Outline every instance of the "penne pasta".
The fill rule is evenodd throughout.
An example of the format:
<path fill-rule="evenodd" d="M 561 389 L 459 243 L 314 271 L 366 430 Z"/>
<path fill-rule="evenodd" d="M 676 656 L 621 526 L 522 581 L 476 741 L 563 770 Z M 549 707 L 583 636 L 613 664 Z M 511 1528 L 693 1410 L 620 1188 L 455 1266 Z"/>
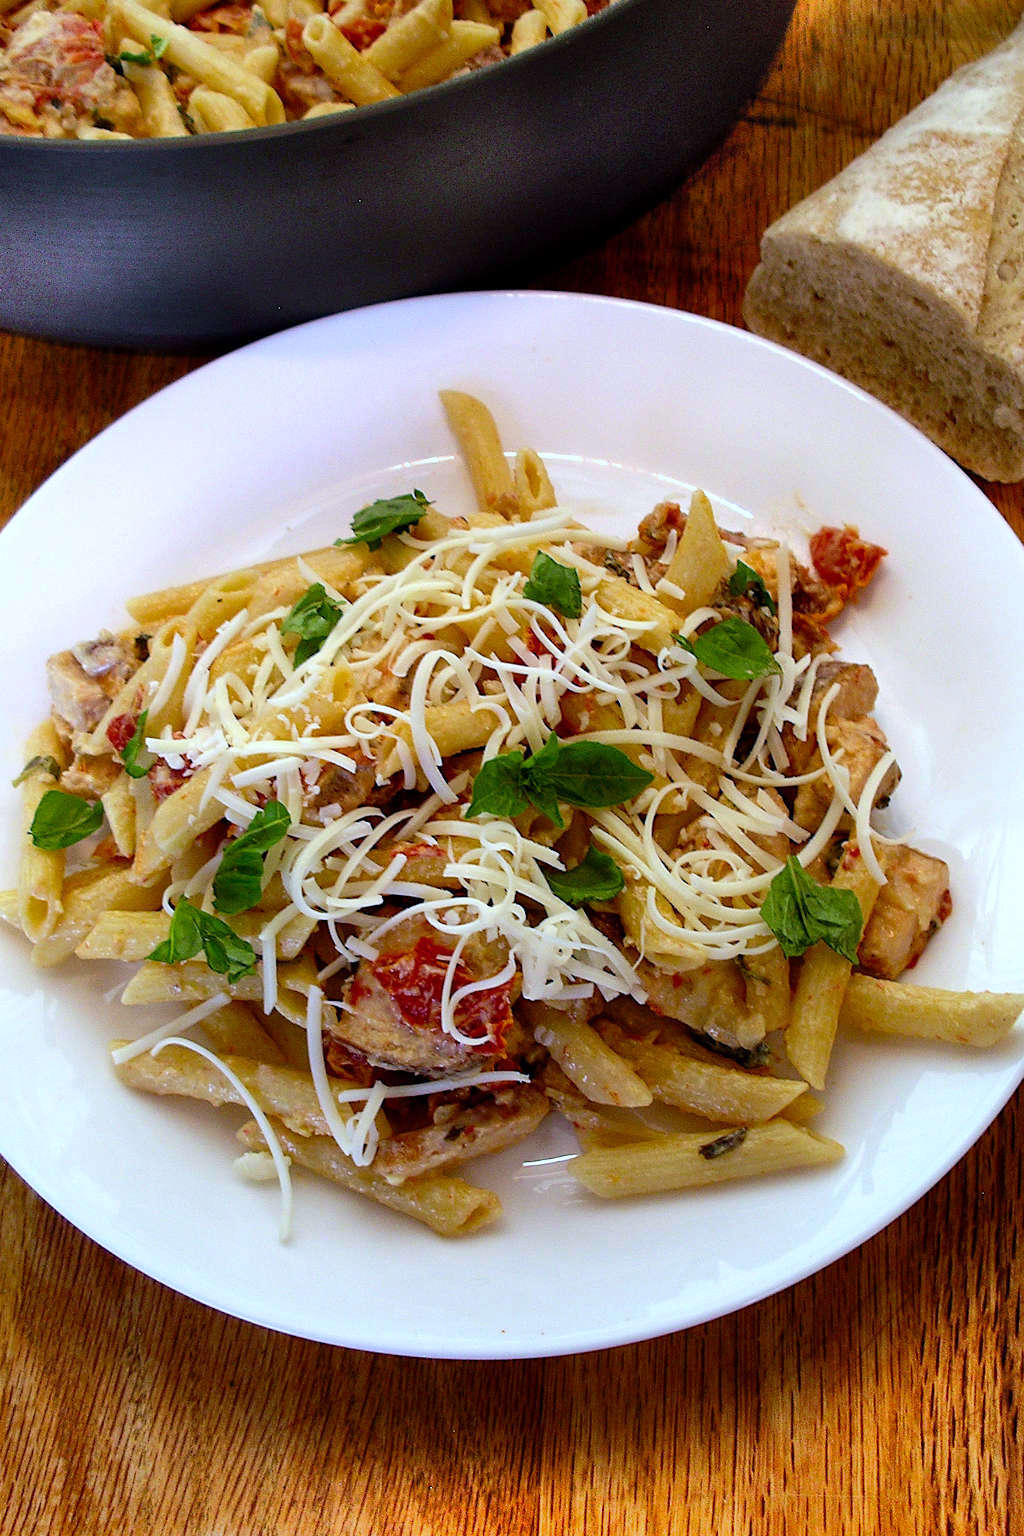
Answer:
<path fill-rule="evenodd" d="M 497 1219 L 501 1206 L 494 1192 L 479 1188 L 457 1177 L 441 1173 L 428 1174 L 393 1185 L 387 1179 L 368 1170 L 353 1167 L 330 1139 L 323 1137 L 304 1139 L 290 1134 L 284 1127 L 274 1124 L 274 1129 L 286 1154 L 296 1163 L 352 1191 L 424 1224 L 439 1235 L 449 1237 L 466 1236 Z M 247 1124 L 239 1133 L 239 1139 L 249 1149 L 259 1149 L 265 1144 L 255 1127 Z"/>
<path fill-rule="evenodd" d="M 834 1163 L 842 1158 L 843 1148 L 836 1142 L 783 1119 L 767 1124 L 712 1133 L 685 1133 L 621 1147 L 592 1149 L 573 1159 L 570 1168 L 574 1176 L 593 1193 L 608 1199 L 662 1193 Z"/>

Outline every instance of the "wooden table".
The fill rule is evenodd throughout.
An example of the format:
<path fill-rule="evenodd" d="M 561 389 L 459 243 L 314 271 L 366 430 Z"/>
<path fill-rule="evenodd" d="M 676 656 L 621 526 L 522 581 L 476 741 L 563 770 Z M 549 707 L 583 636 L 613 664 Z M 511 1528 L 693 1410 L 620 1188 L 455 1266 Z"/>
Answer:
<path fill-rule="evenodd" d="M 382 1358 L 279 1337 L 213 1313 L 136 1274 L 80 1236 L 7 1170 L 0 1193 L 0 1318 L 5 1379 L 0 1380 L 0 1529 L 4 1536 L 300 1536 L 520 1536 L 653 1536 L 686 1532 L 701 1536 L 868 1536 L 998 1536 L 1024 1528 L 1024 1461 L 1021 1450 L 1023 1099 L 1019 1096 L 953 1173 L 890 1228 L 824 1273 L 743 1312 L 662 1340 L 576 1358 L 499 1365 Z M 800 0 L 786 44 L 761 93 L 704 168 L 650 214 L 570 265 L 536 275 L 539 284 L 651 300 L 736 323 L 762 228 L 793 201 L 827 178 L 962 63 L 994 46 L 1016 22 L 1019 6 L 994 0 Z M 202 359 L 102 353 L 5 336 L 0 338 L 0 517 L 5 519 L 51 471 L 106 424 Z M 1024 489 L 982 487 L 1024 538 Z"/>

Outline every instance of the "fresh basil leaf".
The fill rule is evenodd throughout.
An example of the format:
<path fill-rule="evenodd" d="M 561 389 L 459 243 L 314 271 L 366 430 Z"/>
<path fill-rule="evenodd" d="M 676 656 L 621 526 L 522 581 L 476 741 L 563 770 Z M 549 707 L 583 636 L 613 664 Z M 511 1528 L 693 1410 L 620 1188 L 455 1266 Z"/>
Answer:
<path fill-rule="evenodd" d="M 28 760 L 19 775 L 11 781 L 13 787 L 18 787 L 36 771 L 44 772 L 55 780 L 59 780 L 62 772 L 61 766 L 51 754 L 35 755 Z"/>
<path fill-rule="evenodd" d="M 609 900 L 615 897 L 624 887 L 625 882 L 621 871 L 609 854 L 598 850 L 591 845 L 582 861 L 573 868 L 562 871 L 545 871 L 545 877 L 554 894 L 574 908 L 587 902 Z"/>
<path fill-rule="evenodd" d="M 281 624 L 282 634 L 295 633 L 301 637 L 294 656 L 294 665 L 299 666 L 319 650 L 336 625 L 342 613 L 342 608 L 328 596 L 322 583 L 315 583 L 310 586 L 305 593 L 294 605 Z"/>
<path fill-rule="evenodd" d="M 773 615 L 777 614 L 777 606 L 760 574 L 740 559 L 728 582 L 728 592 L 733 595 L 741 595 L 749 592 L 755 603 Z"/>
<path fill-rule="evenodd" d="M 476 777 L 467 817 L 485 813 L 501 816 L 515 816 L 532 804 L 559 827 L 564 825 L 558 802 L 585 807 L 603 807 L 618 804 L 636 795 L 654 780 L 652 776 L 615 747 L 583 740 L 563 745 L 553 731 L 543 747 L 524 761 L 522 752 L 517 750 L 486 762 Z"/>
<path fill-rule="evenodd" d="M 635 764 L 626 753 L 611 745 L 584 740 L 563 744 L 553 732 L 542 751 L 526 762 L 527 791 L 535 802 L 537 792 L 543 790 L 572 805 L 595 808 L 616 805 L 634 797 L 653 782 L 653 775 Z"/>
<path fill-rule="evenodd" d="M 747 1135 L 747 1127 L 739 1127 L 717 1137 L 710 1141 L 699 1146 L 698 1150 L 700 1155 L 707 1160 L 713 1160 L 727 1153 L 742 1144 Z"/>
<path fill-rule="evenodd" d="M 82 840 L 98 830 L 102 823 L 104 812 L 100 801 L 91 802 L 79 796 L 54 789 L 44 793 L 37 807 L 29 829 L 30 840 L 37 848 L 53 850 L 66 848 Z"/>
<path fill-rule="evenodd" d="M 166 35 L 162 36 L 155 34 L 150 34 L 150 46 L 154 60 L 162 57 L 168 47 L 169 39 Z"/>
<path fill-rule="evenodd" d="M 225 975 L 230 985 L 255 969 L 256 955 L 252 945 L 238 936 L 230 926 L 212 915 L 204 912 L 183 897 L 178 900 L 172 916 L 168 938 L 154 949 L 147 958 L 160 963 L 175 964 L 193 958 L 203 951 L 208 967 L 214 972 Z"/>
<path fill-rule="evenodd" d="M 226 846 L 213 881 L 214 905 L 216 910 L 230 915 L 245 911 L 254 906 L 261 896 L 266 853 L 284 837 L 291 823 L 291 817 L 286 807 L 278 801 L 272 800 L 255 814 L 247 829 Z"/>
<path fill-rule="evenodd" d="M 229 925 L 205 913 L 200 913 L 200 926 L 207 965 L 215 973 L 225 975 L 229 984 L 234 984 L 243 976 L 255 970 L 256 958 L 253 946 L 234 932 Z"/>
<path fill-rule="evenodd" d="M 175 964 L 193 958 L 203 950 L 203 940 L 199 923 L 200 913 L 187 898 L 181 897 L 173 910 L 167 939 L 156 946 L 146 958 L 160 963 Z"/>
<path fill-rule="evenodd" d="M 568 618 L 579 618 L 582 612 L 582 598 L 579 574 L 574 568 L 562 565 L 540 550 L 534 558 L 529 577 L 523 589 L 523 596 L 555 610 Z"/>
<path fill-rule="evenodd" d="M 863 928 L 863 914 L 855 892 L 820 884 L 807 874 L 795 856 L 791 855 L 772 881 L 761 910 L 763 920 L 775 935 L 784 953 L 791 958 L 801 955 L 815 943 L 821 941 L 852 963 L 856 963 L 858 948 Z"/>
<path fill-rule="evenodd" d="M 781 670 L 778 662 L 760 633 L 749 623 L 736 617 L 730 617 L 712 626 L 695 637 L 692 641 L 681 635 L 675 635 L 676 642 L 694 655 L 700 663 L 731 679 L 754 679 Z"/>
<path fill-rule="evenodd" d="M 130 62 L 142 66 L 148 66 L 153 64 L 155 57 L 144 47 L 140 53 L 126 48 L 123 48 L 117 57 L 119 62 Z M 124 74 L 122 69 L 119 73 Z"/>
<path fill-rule="evenodd" d="M 465 813 L 469 817 L 485 814 L 508 818 L 516 815 L 527 809 L 529 802 L 523 780 L 524 756 L 522 751 L 516 750 L 491 759 L 482 765 L 474 780 L 471 801 Z"/>
<path fill-rule="evenodd" d="M 351 536 L 335 540 L 336 545 L 366 543 L 371 550 L 377 549 L 388 534 L 403 530 L 417 523 L 431 504 L 420 490 L 414 489 L 412 493 L 389 499 L 379 499 L 358 511 L 353 518 Z"/>
<path fill-rule="evenodd" d="M 144 741 L 148 711 L 143 711 L 139 717 L 132 735 L 121 752 L 121 760 L 127 774 L 134 779 L 145 777 L 153 763 L 141 763 L 139 760 Z"/>

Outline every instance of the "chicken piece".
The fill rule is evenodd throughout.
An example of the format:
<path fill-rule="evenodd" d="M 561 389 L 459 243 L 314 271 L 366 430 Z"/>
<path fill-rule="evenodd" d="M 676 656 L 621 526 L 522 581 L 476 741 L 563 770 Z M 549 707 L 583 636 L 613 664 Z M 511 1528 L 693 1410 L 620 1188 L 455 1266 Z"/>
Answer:
<path fill-rule="evenodd" d="M 879 978 L 896 979 L 919 958 L 929 938 L 952 912 L 948 865 L 942 860 L 905 845 L 884 845 L 877 850 L 888 881 L 881 889 L 859 945 L 858 964 L 861 969 Z"/>
<path fill-rule="evenodd" d="M 341 815 L 364 806 L 381 806 L 396 794 L 401 784 L 400 777 L 378 785 L 375 763 L 367 761 L 359 763 L 354 772 L 334 765 L 326 765 L 306 802 L 313 811 L 330 810 L 332 814 Z"/>
<path fill-rule="evenodd" d="M 693 970 L 671 974 L 662 971 L 645 961 L 638 961 L 635 968 L 646 993 L 647 1006 L 652 1012 L 680 1022 L 706 1036 L 713 1042 L 730 1050 L 750 1050 L 764 1038 L 764 1024 L 760 1013 L 748 1011 L 744 979 L 739 967 L 731 961 L 710 963 Z"/>
<path fill-rule="evenodd" d="M 376 960 L 363 960 L 345 985 L 339 1019 L 327 1033 L 339 1041 L 343 1051 L 354 1051 L 376 1066 L 409 1072 L 421 1077 L 435 1077 L 478 1066 L 503 1053 L 511 1021 L 512 981 L 468 995 L 455 1008 L 455 1024 L 462 1034 L 473 1037 L 468 1045 L 442 1028 L 442 989 L 455 945 L 415 913 L 384 936 Z M 507 946 L 474 938 L 465 947 L 455 970 L 452 991 L 500 972 L 507 962 Z"/>
<path fill-rule="evenodd" d="M 88 756 L 80 753 L 62 773 L 59 785 L 64 792 L 91 800 L 99 798 L 109 790 L 121 772 L 121 765 L 110 756 Z"/>
<path fill-rule="evenodd" d="M 813 686 L 808 717 L 809 726 L 807 738 L 799 741 L 789 723 L 783 728 L 782 737 L 792 773 L 802 773 L 807 768 L 815 752 L 815 728 L 822 698 L 835 683 L 839 690 L 830 704 L 828 717 L 831 722 L 861 718 L 870 714 L 877 700 L 878 682 L 872 670 L 868 665 L 826 660 L 819 665 Z"/>
<path fill-rule="evenodd" d="M 46 665 L 47 679 L 53 712 L 74 732 L 88 732 L 95 728 L 122 685 L 137 669 L 141 660 L 134 637 L 115 636 L 104 631 L 93 641 L 80 643 L 71 649 L 57 653 L 49 658 Z"/>
<path fill-rule="evenodd" d="M 673 857 L 696 851 L 709 850 L 717 846 L 736 847 L 712 815 L 702 814 L 681 829 L 673 851 Z M 768 856 L 783 863 L 792 851 L 790 839 L 785 831 L 760 831 L 755 833 L 747 831 L 745 836 Z M 789 814 L 786 805 L 777 791 L 771 788 L 762 788 L 752 797 L 768 815 L 775 814 L 789 821 Z M 723 875 L 728 871 L 724 860 L 712 863 L 712 870 Z"/>
<path fill-rule="evenodd" d="M 852 800 L 857 802 L 872 771 L 888 750 L 888 745 L 881 729 L 869 715 L 861 719 L 830 722 L 826 727 L 826 740 L 830 750 L 849 773 L 849 793 Z M 793 818 L 799 826 L 811 831 L 819 825 L 832 801 L 832 784 L 827 775 L 799 786 L 794 807 Z M 875 804 L 885 804 L 897 786 L 902 775 L 895 761 L 882 779 Z M 820 753 L 816 749 L 809 766 L 821 763 Z"/>
<path fill-rule="evenodd" d="M 528 1137 L 549 1111 L 549 1102 L 543 1091 L 526 1084 L 508 1084 L 476 1103 L 442 1102 L 435 1112 L 435 1123 L 422 1128 L 392 1135 L 381 1142 L 374 1160 L 374 1172 L 382 1174 L 391 1183 L 399 1183 L 412 1176 L 501 1150 Z"/>
<path fill-rule="evenodd" d="M 0 56 L 0 124 L 7 124 L 7 131 L 34 133 L 54 138 L 74 138 L 80 128 L 95 127 L 110 129 L 136 137 L 146 136 L 141 106 L 129 84 L 119 76 L 106 60 L 100 23 L 72 11 L 34 11 L 15 32 L 5 54 Z"/>

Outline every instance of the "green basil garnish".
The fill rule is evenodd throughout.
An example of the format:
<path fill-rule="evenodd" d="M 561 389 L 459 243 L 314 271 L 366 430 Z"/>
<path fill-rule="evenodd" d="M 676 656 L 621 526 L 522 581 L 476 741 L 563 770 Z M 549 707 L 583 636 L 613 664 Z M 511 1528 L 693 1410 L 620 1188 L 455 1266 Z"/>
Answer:
<path fill-rule="evenodd" d="M 143 749 L 148 711 L 143 711 L 139 717 L 132 735 L 122 751 L 121 758 L 125 771 L 132 778 L 141 778 L 147 774 L 152 763 L 142 763 L 139 759 Z"/>
<path fill-rule="evenodd" d="M 351 536 L 335 540 L 336 545 L 364 543 L 372 550 L 377 549 L 388 534 L 404 530 L 419 521 L 431 504 L 420 490 L 414 489 L 412 493 L 389 499 L 380 499 L 359 510 L 353 518 Z"/>
<path fill-rule="evenodd" d="M 255 814 L 247 829 L 226 846 L 213 881 L 214 905 L 216 910 L 231 915 L 247 910 L 258 902 L 262 893 L 264 866 L 267 852 L 284 837 L 291 823 L 290 813 L 280 801 L 272 800 Z"/>
<path fill-rule="evenodd" d="M 336 625 L 343 609 L 328 596 L 322 583 L 315 583 L 310 586 L 305 593 L 294 605 L 281 624 L 282 634 L 295 633 L 301 637 L 294 656 L 294 664 L 298 667 L 319 650 Z"/>
<path fill-rule="evenodd" d="M 161 963 L 174 964 L 192 959 L 202 952 L 210 970 L 225 975 L 229 984 L 235 983 L 243 976 L 255 970 L 256 956 L 253 947 L 223 921 L 197 908 L 183 896 L 178 900 L 172 916 L 168 938 L 151 951 L 148 959 Z"/>
<path fill-rule="evenodd" d="M 778 662 L 760 633 L 746 621 L 735 617 L 731 617 L 713 625 L 690 640 L 680 634 L 675 636 L 676 642 L 695 656 L 700 663 L 731 679 L 751 680 L 781 670 Z"/>
<path fill-rule="evenodd" d="M 523 596 L 553 609 L 568 618 L 579 618 L 582 612 L 582 598 L 579 574 L 574 568 L 562 565 L 540 550 L 534 559 L 529 576 L 523 590 Z"/>
<path fill-rule="evenodd" d="M 819 940 L 855 965 L 864 921 L 860 904 L 854 892 L 820 884 L 807 874 L 795 856 L 791 855 L 772 881 L 761 909 L 761 917 L 776 937 L 784 953 L 791 958 L 799 956 Z"/>
<path fill-rule="evenodd" d="M 733 595 L 742 595 L 749 592 L 754 602 L 774 616 L 777 612 L 777 606 L 760 574 L 740 559 L 728 582 L 728 592 Z"/>
<path fill-rule="evenodd" d="M 104 813 L 100 801 L 91 802 L 79 796 L 54 789 L 44 793 L 37 807 L 29 829 L 30 840 L 37 848 L 51 850 L 67 848 L 96 832 L 102 824 Z"/>
<path fill-rule="evenodd" d="M 565 825 L 558 808 L 560 801 L 579 807 L 604 807 L 616 805 L 636 796 L 653 781 L 653 775 L 634 764 L 626 754 L 613 746 L 584 740 L 562 744 L 553 732 L 543 747 L 527 759 L 519 749 L 485 762 L 475 778 L 468 817 L 484 814 L 508 817 L 521 813 L 531 804 L 544 813 L 557 827 Z"/>
<path fill-rule="evenodd" d="M 574 867 L 561 872 L 545 870 L 545 877 L 554 894 L 571 906 L 577 907 L 587 902 L 609 900 L 615 897 L 624 887 L 625 882 L 621 871 L 610 855 L 595 848 L 591 845 L 582 861 Z"/>
<path fill-rule="evenodd" d="M 55 780 L 59 780 L 62 772 L 61 766 L 53 756 L 48 754 L 34 756 L 27 761 L 18 776 L 11 781 L 13 787 L 18 787 L 35 772 L 44 772 Z"/>

